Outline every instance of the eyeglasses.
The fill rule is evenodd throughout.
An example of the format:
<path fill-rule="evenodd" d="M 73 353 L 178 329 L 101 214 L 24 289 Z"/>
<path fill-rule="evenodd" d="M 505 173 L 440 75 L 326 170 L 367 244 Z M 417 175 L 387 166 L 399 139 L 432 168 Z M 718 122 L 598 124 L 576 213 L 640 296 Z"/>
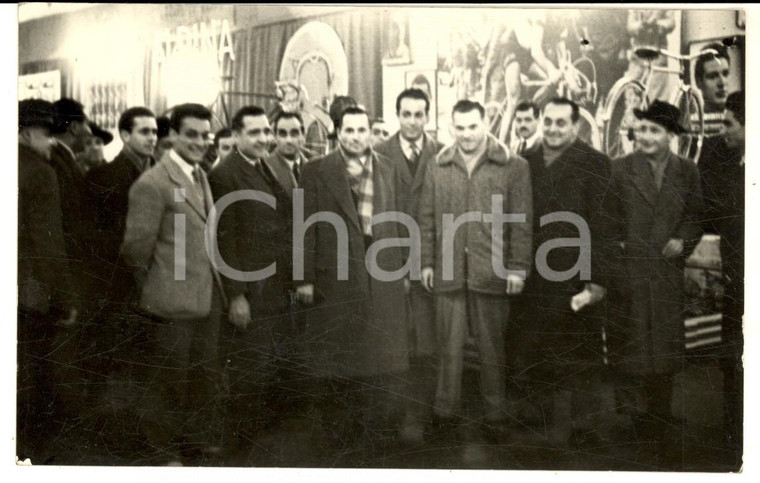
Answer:
<path fill-rule="evenodd" d="M 387 137 L 390 135 L 389 131 L 380 129 L 374 129 L 373 128 L 372 133 L 374 136 L 381 136 Z"/>

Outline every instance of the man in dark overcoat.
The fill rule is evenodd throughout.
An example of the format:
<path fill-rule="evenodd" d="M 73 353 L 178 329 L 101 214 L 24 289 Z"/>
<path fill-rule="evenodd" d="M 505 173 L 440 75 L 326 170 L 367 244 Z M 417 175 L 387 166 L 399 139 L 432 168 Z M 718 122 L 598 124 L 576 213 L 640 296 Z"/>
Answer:
<path fill-rule="evenodd" d="M 132 107 L 121 114 L 118 125 L 123 148 L 111 162 L 91 169 L 86 176 L 87 201 L 94 214 L 93 249 L 96 254 L 93 258 L 93 270 L 102 282 L 93 290 L 102 309 L 100 313 L 99 334 L 95 343 L 102 349 L 97 353 L 113 355 L 115 360 L 126 360 L 136 354 L 136 343 L 127 348 L 123 342 L 137 335 L 135 320 L 132 314 L 137 298 L 132 272 L 119 257 L 119 249 L 124 237 L 127 216 L 129 189 L 142 174 L 155 164 L 153 156 L 157 138 L 157 125 L 154 113 L 145 107 Z M 126 369 L 111 366 L 111 369 Z"/>
<path fill-rule="evenodd" d="M 70 338 L 77 319 L 76 300 L 71 290 L 70 271 L 64 238 L 58 182 L 55 171 L 48 163 L 54 141 L 50 133 L 53 126 L 53 105 L 40 99 L 19 101 L 19 148 L 18 261 L 18 355 L 16 453 L 20 459 L 30 458 L 33 464 L 41 464 L 54 454 L 44 452 L 51 439 L 63 429 L 64 423 L 59 405 L 57 377 L 54 370 L 57 363 L 67 364 L 56 352 L 56 339 L 61 336 Z"/>
<path fill-rule="evenodd" d="M 294 273 L 300 301 L 315 306 L 307 311 L 304 346 L 313 374 L 324 381 L 328 395 L 323 406 L 324 429 L 334 431 L 339 440 L 351 440 L 351 428 L 338 426 L 359 425 L 367 430 L 378 427 L 389 428 L 386 417 L 393 412 L 387 407 L 389 396 L 403 394 L 404 374 L 408 369 L 408 346 L 402 266 L 404 254 L 397 245 L 380 249 L 380 243 L 400 236 L 399 224 L 392 222 L 372 223 L 372 217 L 397 210 L 400 205 L 395 180 L 398 172 L 392 162 L 369 150 L 369 117 L 363 109 L 351 107 L 343 111 L 338 132 L 339 150 L 305 165 L 301 178 L 305 207 L 303 215 L 306 221 L 317 212 L 326 221 L 315 222 L 306 231 L 303 249 L 297 246 L 298 234 L 294 234 L 294 256 L 304 250 L 303 272 L 294 257 Z M 300 210 L 298 200 L 294 198 L 294 212 Z"/>
<path fill-rule="evenodd" d="M 637 432 L 657 436 L 670 427 L 679 430 L 671 410 L 674 376 L 684 367 L 684 263 L 701 238 L 704 212 L 698 171 L 693 163 L 674 154 L 670 147 L 672 137 L 684 132 L 677 120 L 681 118 L 677 107 L 657 100 L 646 111 L 635 110 L 637 121 L 635 133 L 639 150 L 613 162 L 614 179 L 621 194 L 625 232 L 623 255 L 625 279 L 622 285 L 623 309 L 620 315 L 611 319 L 607 329 L 611 360 L 622 381 L 616 387 L 622 404 L 629 409 Z M 636 398 L 644 400 L 643 407 L 636 404 Z"/>
<path fill-rule="evenodd" d="M 602 329 L 604 320 L 604 296 L 609 287 L 616 244 L 620 239 L 619 204 L 612 182 L 609 158 L 578 138 L 579 107 L 569 99 L 555 98 L 545 106 L 542 119 L 543 133 L 542 142 L 524 154 L 530 165 L 533 194 L 534 218 L 533 250 L 535 269 L 527 280 L 521 307 L 510 325 L 512 351 L 518 351 L 522 362 L 515 373 L 525 371 L 530 381 L 529 397 L 527 409 L 547 410 L 539 419 L 551 421 L 550 439 L 558 444 L 582 444 L 599 423 L 595 415 L 600 407 L 598 378 L 603 369 Z"/>

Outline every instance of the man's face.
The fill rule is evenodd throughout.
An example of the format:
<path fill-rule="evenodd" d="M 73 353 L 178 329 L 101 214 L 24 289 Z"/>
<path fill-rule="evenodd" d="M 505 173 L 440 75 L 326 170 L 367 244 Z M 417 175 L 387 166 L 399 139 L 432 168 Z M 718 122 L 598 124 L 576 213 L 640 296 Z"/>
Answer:
<path fill-rule="evenodd" d="M 243 129 L 234 132 L 235 142 L 238 150 L 244 155 L 253 159 L 258 159 L 267 157 L 272 134 L 268 118 L 263 114 L 258 116 L 243 116 Z"/>
<path fill-rule="evenodd" d="M 544 110 L 543 119 L 543 143 L 546 147 L 559 150 L 569 147 L 577 138 L 578 126 L 572 122 L 572 107 L 568 105 L 548 103 Z"/>
<path fill-rule="evenodd" d="M 398 118 L 401 136 L 410 141 L 417 141 L 423 135 L 424 128 L 428 121 L 428 115 L 425 110 L 426 103 L 423 99 L 407 98 L 402 98 L 399 107 Z"/>
<path fill-rule="evenodd" d="M 276 135 L 277 151 L 287 158 L 293 159 L 303 147 L 305 143 L 305 139 L 303 127 L 297 118 L 283 118 L 278 121 L 275 134 Z"/>
<path fill-rule="evenodd" d="M 370 137 L 369 120 L 367 114 L 346 114 L 343 118 L 338 137 L 339 142 L 344 151 L 351 156 L 361 156 L 366 152 L 370 144 Z"/>
<path fill-rule="evenodd" d="M 370 138 L 371 145 L 375 147 L 386 140 L 391 135 L 385 122 L 381 121 L 377 121 L 372 124 Z"/>
<path fill-rule="evenodd" d="M 84 121 L 73 121 L 71 124 L 71 131 L 75 138 L 83 144 L 91 135 L 92 137 L 92 132 L 88 123 L 85 119 Z"/>
<path fill-rule="evenodd" d="M 724 127 L 724 134 L 728 147 L 735 149 L 739 149 L 743 150 L 745 145 L 745 127 L 740 123 L 739 123 L 732 110 L 726 110 L 723 123 Z"/>
<path fill-rule="evenodd" d="M 704 72 L 699 86 L 706 102 L 719 105 L 724 107 L 728 95 L 727 90 L 729 71 L 729 64 L 727 60 L 722 58 L 713 58 L 704 63 Z"/>
<path fill-rule="evenodd" d="M 468 112 L 454 112 L 452 118 L 452 128 L 455 141 L 459 149 L 468 154 L 477 151 L 485 141 L 486 135 L 486 126 L 484 120 L 476 108 Z"/>
<path fill-rule="evenodd" d="M 228 136 L 218 140 L 218 144 L 217 153 L 220 159 L 224 159 L 228 155 L 231 153 L 235 146 L 235 140 L 233 136 Z"/>
<path fill-rule="evenodd" d="M 150 116 L 134 117 L 131 132 L 124 130 L 120 132 L 121 137 L 124 144 L 129 146 L 133 151 L 142 156 L 152 156 L 156 147 L 157 139 L 157 123 L 155 118 Z"/>
<path fill-rule="evenodd" d="M 532 108 L 524 111 L 517 111 L 514 118 L 515 130 L 518 136 L 523 139 L 528 139 L 536 133 L 538 125 L 538 119 L 534 117 Z"/>
<path fill-rule="evenodd" d="M 671 133 L 661 125 L 645 119 L 641 119 L 636 121 L 635 130 L 635 134 L 637 145 L 640 151 L 647 155 L 655 157 L 662 155 L 670 149 L 670 139 Z"/>
<path fill-rule="evenodd" d="M 46 159 L 50 159 L 52 145 L 54 144 L 55 140 L 52 136 L 49 128 L 38 126 L 24 128 L 20 135 L 25 139 L 25 144 Z"/>
<path fill-rule="evenodd" d="M 203 159 L 207 149 L 211 126 L 210 121 L 198 118 L 190 117 L 186 117 L 182 119 L 179 132 L 171 130 L 172 144 L 173 148 L 182 158 L 191 163 L 200 163 Z"/>
<path fill-rule="evenodd" d="M 86 140 L 85 145 L 85 156 L 87 159 L 95 162 L 104 159 L 103 146 L 104 148 L 103 140 L 96 136 L 92 136 Z"/>

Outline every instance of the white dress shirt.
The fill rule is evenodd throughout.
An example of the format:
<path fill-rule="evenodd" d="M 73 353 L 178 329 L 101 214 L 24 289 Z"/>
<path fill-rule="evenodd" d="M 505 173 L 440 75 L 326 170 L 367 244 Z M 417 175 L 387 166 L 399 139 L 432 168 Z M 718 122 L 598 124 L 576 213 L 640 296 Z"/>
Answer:
<path fill-rule="evenodd" d="M 541 136 L 540 133 L 540 129 L 537 129 L 535 133 L 530 137 L 526 140 L 525 149 L 526 151 L 534 146 L 539 140 Z M 518 135 L 512 142 L 510 147 L 510 151 L 514 154 L 518 154 L 519 147 L 523 139 Z"/>
<path fill-rule="evenodd" d="M 191 182 L 191 183 L 195 184 L 195 181 L 193 175 L 194 168 L 192 164 L 188 162 L 181 158 L 179 154 L 177 154 L 175 150 L 171 149 L 169 152 L 170 159 L 176 163 L 185 174 Z"/>
<path fill-rule="evenodd" d="M 400 146 L 403 152 L 407 159 L 413 159 L 413 152 L 410 141 L 406 139 L 401 135 L 399 135 Z M 419 139 L 414 142 L 416 146 L 419 154 L 424 147 L 425 137 L 424 133 Z"/>

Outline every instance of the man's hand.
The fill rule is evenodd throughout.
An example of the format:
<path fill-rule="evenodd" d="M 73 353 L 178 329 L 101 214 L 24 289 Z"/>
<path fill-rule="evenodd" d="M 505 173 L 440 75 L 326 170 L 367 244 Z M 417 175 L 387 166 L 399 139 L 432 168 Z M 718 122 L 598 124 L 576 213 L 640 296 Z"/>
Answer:
<path fill-rule="evenodd" d="M 519 295 L 522 291 L 524 287 L 524 279 L 517 275 L 508 275 L 507 280 L 506 295 Z"/>
<path fill-rule="evenodd" d="M 244 294 L 240 294 L 233 298 L 230 304 L 229 317 L 230 322 L 236 327 L 240 329 L 245 329 L 251 321 L 250 306 Z"/>
<path fill-rule="evenodd" d="M 296 289 L 296 294 L 297 300 L 303 304 L 308 305 L 313 304 L 314 300 L 314 284 L 307 284 L 300 286 Z"/>
<path fill-rule="evenodd" d="M 68 314 L 68 316 L 64 319 L 60 319 L 59 322 L 62 326 L 67 327 L 71 327 L 77 324 L 77 320 L 78 312 L 76 308 L 70 308 Z"/>
<path fill-rule="evenodd" d="M 671 238 L 663 249 L 662 254 L 667 259 L 673 258 L 678 256 L 682 253 L 684 248 L 682 239 Z"/>
<path fill-rule="evenodd" d="M 425 289 L 430 292 L 433 292 L 434 269 L 430 267 L 427 267 L 422 269 L 421 275 L 422 279 L 422 284 Z"/>
<path fill-rule="evenodd" d="M 585 289 L 589 291 L 592 297 L 591 302 L 592 304 L 601 301 L 606 295 L 606 288 L 600 285 L 589 282 L 584 285 Z"/>

